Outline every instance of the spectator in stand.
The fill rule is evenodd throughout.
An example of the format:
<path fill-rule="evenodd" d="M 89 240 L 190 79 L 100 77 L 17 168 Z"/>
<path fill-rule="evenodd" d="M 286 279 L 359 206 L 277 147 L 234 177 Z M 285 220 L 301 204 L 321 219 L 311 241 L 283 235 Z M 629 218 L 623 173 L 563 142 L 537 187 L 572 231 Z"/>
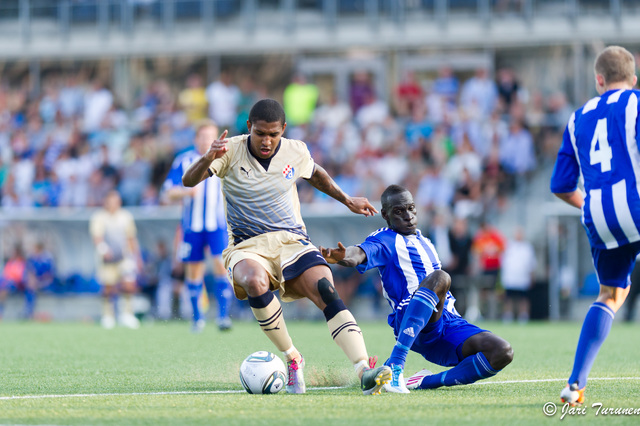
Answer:
<path fill-rule="evenodd" d="M 476 263 L 478 267 L 480 276 L 482 279 L 482 290 L 481 299 L 485 300 L 489 297 L 487 293 L 489 292 L 493 293 L 495 290 L 501 266 L 501 261 L 502 255 L 505 249 L 505 241 L 504 237 L 500 231 L 492 226 L 484 219 L 482 219 L 479 227 L 474 236 L 472 244 L 472 252 L 476 259 Z"/>
<path fill-rule="evenodd" d="M 341 100 L 334 91 L 329 97 L 328 101 L 321 104 L 315 111 L 313 117 L 313 122 L 321 128 L 335 130 L 341 127 L 352 120 L 353 113 L 348 103 Z"/>
<path fill-rule="evenodd" d="M 315 84 L 308 82 L 304 74 L 299 73 L 294 76 L 293 80 L 285 89 L 283 93 L 283 105 L 289 126 L 297 126 L 306 125 L 310 122 L 316 107 L 319 97 L 319 89 Z"/>
<path fill-rule="evenodd" d="M 361 107 L 365 104 L 366 100 L 372 97 L 375 97 L 375 91 L 372 83 L 370 74 L 365 71 L 358 71 L 353 74 L 349 90 L 349 103 L 354 114 L 357 114 Z"/>
<path fill-rule="evenodd" d="M 454 187 L 452 183 L 444 174 L 441 167 L 437 165 L 427 166 L 419 184 L 416 198 L 419 208 L 427 213 L 433 212 L 438 209 L 449 208 L 453 199 L 454 191 Z"/>
<path fill-rule="evenodd" d="M 189 122 L 193 124 L 207 117 L 207 97 L 205 89 L 203 86 L 202 79 L 199 74 L 193 73 L 187 78 L 186 87 L 179 93 L 178 100 L 179 105 L 184 111 Z"/>
<path fill-rule="evenodd" d="M 355 119 L 360 128 L 364 130 L 371 126 L 380 125 L 384 123 L 389 117 L 389 108 L 386 102 L 383 101 L 375 95 L 376 94 L 372 92 L 363 96 L 363 103 L 355 115 Z"/>
<path fill-rule="evenodd" d="M 420 83 L 417 79 L 414 71 L 407 70 L 403 72 L 403 76 L 402 79 L 393 92 L 393 99 L 395 111 L 399 118 L 403 119 L 404 118 L 414 117 L 414 114 L 417 108 L 422 108 L 424 101 L 424 92 Z"/>
<path fill-rule="evenodd" d="M 530 315 L 530 307 L 529 292 L 534 283 L 536 267 L 536 259 L 533 245 L 525 239 L 524 231 L 520 226 L 515 230 L 513 238 L 507 241 L 506 247 L 501 260 L 501 282 L 505 292 L 502 318 L 504 322 L 512 322 L 514 318 L 513 308 L 516 303 L 518 312 L 517 317 L 519 323 L 524 323 L 528 322 Z"/>
<path fill-rule="evenodd" d="M 222 71 L 219 76 L 219 79 L 211 83 L 206 90 L 206 95 L 209 105 L 209 117 L 223 129 L 235 129 L 241 93 L 237 86 L 233 82 L 232 74 L 228 71 Z"/>
<path fill-rule="evenodd" d="M 129 149 L 125 156 L 124 163 L 120 172 L 120 182 L 118 188 L 122 195 L 122 199 L 125 206 L 134 206 L 140 204 L 144 190 L 150 182 L 151 174 L 151 165 L 144 152 L 143 135 L 136 135 L 131 141 Z"/>
<path fill-rule="evenodd" d="M 502 108 L 503 113 L 509 114 L 512 106 L 519 102 L 519 98 L 518 97 L 520 88 L 520 84 L 516 77 L 515 72 L 509 68 L 503 68 L 497 71 L 497 86 L 499 98 Z"/>
<path fill-rule="evenodd" d="M 532 136 L 519 119 L 513 118 L 511 121 L 508 134 L 500 141 L 500 161 L 506 173 L 512 176 L 516 185 L 518 178 L 534 170 L 537 162 Z"/>
<path fill-rule="evenodd" d="M 16 245 L 11 255 L 4 265 L 0 279 L 0 320 L 3 316 L 5 303 L 10 291 L 22 289 L 24 285 L 26 264 L 22 247 L 20 245 Z"/>
<path fill-rule="evenodd" d="M 71 73 L 63 78 L 64 83 L 59 92 L 58 101 L 58 109 L 62 116 L 66 120 L 73 119 L 81 116 L 84 103 L 84 91 L 80 82 L 82 78 L 78 73 Z"/>
<path fill-rule="evenodd" d="M 489 74 L 487 68 L 481 67 L 476 69 L 474 76 L 465 82 L 462 87 L 460 97 L 460 107 L 471 117 L 477 120 L 483 120 L 491 115 L 497 106 L 498 98 L 498 91 L 495 82 L 489 78 Z"/>
<path fill-rule="evenodd" d="M 434 130 L 433 125 L 427 118 L 426 109 L 423 104 L 417 104 L 412 107 L 410 118 L 405 127 L 405 136 L 407 142 L 412 149 L 417 149 L 423 140 L 429 139 Z"/>
<path fill-rule="evenodd" d="M 449 65 L 438 68 L 438 76 L 434 81 L 431 89 L 434 94 L 444 99 L 447 104 L 452 105 L 456 103 L 456 97 L 458 96 L 459 86 L 459 81 L 453 72 L 453 70 Z"/>
<path fill-rule="evenodd" d="M 95 79 L 92 84 L 92 89 L 85 94 L 84 102 L 83 121 L 83 128 L 84 132 L 89 133 L 95 132 L 100 128 L 107 113 L 111 109 L 113 102 L 113 95 L 105 86 L 103 82 L 99 79 Z"/>
<path fill-rule="evenodd" d="M 34 317 L 37 295 L 39 291 L 53 284 L 56 277 L 56 271 L 54 258 L 50 252 L 46 250 L 43 242 L 39 241 L 35 244 L 33 252 L 27 256 L 25 270 L 25 283 L 24 290 L 25 296 L 24 319 L 33 319 Z"/>

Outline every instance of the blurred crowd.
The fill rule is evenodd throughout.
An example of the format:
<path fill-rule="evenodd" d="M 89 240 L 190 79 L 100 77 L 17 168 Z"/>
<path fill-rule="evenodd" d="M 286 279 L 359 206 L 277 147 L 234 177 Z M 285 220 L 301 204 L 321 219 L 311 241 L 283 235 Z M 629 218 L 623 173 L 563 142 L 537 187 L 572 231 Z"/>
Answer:
<path fill-rule="evenodd" d="M 502 211 L 510 195 L 519 189 L 539 166 L 553 163 L 571 107 L 562 93 L 547 94 L 524 88 L 514 70 L 502 67 L 493 74 L 481 67 L 465 78 L 443 65 L 435 76 L 405 71 L 388 93 L 378 93 L 371 73 L 354 72 L 347 93 L 323 93 L 309 75 L 294 75 L 282 93 L 274 95 L 252 79 L 235 80 L 233 69 L 223 70 L 215 81 L 207 82 L 197 72 L 177 80 L 156 79 L 136 92 L 132 107 L 125 109 L 104 81 L 83 72 L 52 74 L 43 79 L 39 93 L 29 92 L 27 80 L 22 84 L 0 83 L 0 204 L 3 210 L 40 207 L 99 207 L 108 191 L 118 189 L 125 206 L 152 206 L 164 203 L 160 189 L 175 155 L 192 146 L 195 123 L 208 116 L 233 135 L 245 133 L 249 110 L 256 100 L 271 96 L 283 102 L 288 122 L 286 137 L 306 141 L 316 162 L 324 167 L 346 193 L 377 200 L 387 184 L 402 184 L 415 194 L 424 232 L 434 240 L 445 268 L 455 274 L 470 274 L 474 264 L 477 273 L 494 274 L 470 258 L 487 260 L 481 250 L 504 250 L 504 236 L 499 244 L 479 237 L 484 219 Z M 303 181 L 298 184 L 302 203 L 336 203 Z M 347 274 L 338 274 L 339 285 L 360 284 Z"/>
<path fill-rule="evenodd" d="M 494 80 L 485 69 L 478 69 L 472 77 L 462 81 L 447 67 L 442 67 L 434 80 L 419 79 L 414 72 L 406 72 L 387 96 L 376 92 L 370 73 L 354 72 L 348 94 L 323 93 L 302 75 L 295 76 L 282 95 L 288 122 L 287 137 L 306 140 L 316 161 L 328 170 L 348 193 L 378 200 L 381 189 L 392 183 L 401 183 L 415 193 L 421 209 L 431 214 L 449 210 L 459 217 L 478 217 L 497 210 L 506 196 L 541 163 L 551 161 L 556 152 L 561 132 L 571 110 L 563 94 L 544 95 L 523 89 L 512 69 L 499 69 Z M 125 110 L 102 80 L 88 78 L 82 73 L 52 75 L 43 80 L 41 94 L 30 93 L 25 85 L 0 84 L 0 202 L 3 208 L 98 206 L 108 190 L 118 188 L 126 206 L 160 204 L 159 189 L 175 154 L 192 145 L 193 123 L 208 116 L 235 135 L 246 131 L 247 114 L 254 101 L 270 95 L 247 79 L 235 82 L 231 70 L 222 72 L 218 79 L 207 85 L 199 74 L 189 75 L 184 82 L 154 81 L 136 94 L 134 107 Z M 300 189 L 303 202 L 328 202 L 328 198 L 301 182 Z"/>

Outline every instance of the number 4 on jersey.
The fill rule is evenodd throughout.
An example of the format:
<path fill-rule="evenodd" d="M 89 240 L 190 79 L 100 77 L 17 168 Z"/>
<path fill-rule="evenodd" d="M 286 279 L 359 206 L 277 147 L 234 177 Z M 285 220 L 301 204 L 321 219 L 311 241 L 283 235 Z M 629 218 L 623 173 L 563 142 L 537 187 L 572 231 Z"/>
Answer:
<path fill-rule="evenodd" d="M 591 143 L 590 152 L 590 164 L 593 165 L 600 164 L 602 173 L 610 171 L 611 169 L 612 150 L 608 142 L 607 123 L 607 119 L 603 118 L 598 120 Z"/>

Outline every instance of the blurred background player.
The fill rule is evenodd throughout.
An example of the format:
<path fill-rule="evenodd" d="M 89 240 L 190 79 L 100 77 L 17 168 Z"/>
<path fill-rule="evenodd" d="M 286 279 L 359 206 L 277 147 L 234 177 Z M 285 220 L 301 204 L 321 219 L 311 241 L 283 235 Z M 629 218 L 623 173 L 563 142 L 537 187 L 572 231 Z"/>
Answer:
<path fill-rule="evenodd" d="M 122 200 L 119 193 L 115 190 L 111 190 L 104 199 L 104 207 L 94 212 L 90 219 L 89 230 L 96 248 L 97 256 L 97 277 L 103 289 L 103 314 L 100 325 L 109 330 L 115 326 L 117 308 L 122 309 L 118 318 L 121 325 L 134 329 L 139 328 L 140 324 L 134 313 L 132 303 L 132 296 L 137 292 L 136 271 L 142 270 L 142 260 L 138 242 L 136 226 L 132 214 L 128 211 L 122 208 Z M 121 292 L 123 296 L 123 304 L 118 306 L 118 296 Z"/>
<path fill-rule="evenodd" d="M 530 308 L 529 293 L 534 283 L 536 268 L 537 264 L 533 245 L 525 239 L 524 230 L 518 226 L 514 232 L 513 238 L 507 241 L 505 250 L 501 260 L 501 269 L 500 278 L 502 286 L 505 290 L 504 299 L 502 320 L 507 323 L 512 322 L 514 318 L 514 304 L 517 304 L 517 319 L 519 323 L 524 323 L 528 322 L 530 315 Z"/>
<path fill-rule="evenodd" d="M 455 299 L 450 292 L 451 280 L 448 274 L 441 269 L 441 264 L 434 246 L 417 228 L 416 206 L 411 193 L 400 185 L 391 185 L 381 194 L 382 216 L 387 222 L 389 228 L 381 228 L 373 233 L 361 244 L 346 248 L 339 242 L 337 248 L 319 248 L 328 262 L 357 268 L 361 273 L 373 268 L 378 268 L 381 275 L 385 295 L 393 311 L 388 318 L 388 323 L 394 330 L 397 341 L 386 364 L 392 367 L 393 378 L 385 388 L 390 393 L 410 393 L 409 389 L 434 389 L 440 387 L 472 383 L 495 375 L 512 361 L 513 351 L 509 343 L 492 333 L 469 323 L 460 316 L 454 307 Z M 408 350 L 412 350 L 434 364 L 454 367 L 438 374 L 433 374 L 427 370 L 422 370 L 410 378 L 405 385 L 403 372 Z"/>
<path fill-rule="evenodd" d="M 593 98 L 571 115 L 563 137 L 550 184 L 551 192 L 566 203 L 582 210 L 582 221 L 590 241 L 592 256 L 600 288 L 599 295 L 588 311 L 583 324 L 577 348 L 572 372 L 567 384 L 561 393 L 561 400 L 572 405 L 582 404 L 588 376 L 599 350 L 609 333 L 615 315 L 626 299 L 630 289 L 630 276 L 640 249 L 640 194 L 637 189 L 640 184 L 640 154 L 638 148 L 638 101 L 640 91 L 632 90 L 637 81 L 634 56 L 620 46 L 609 46 L 597 56 L 594 66 L 596 89 L 600 96 Z M 580 179 L 584 184 L 584 193 L 577 187 Z"/>
<path fill-rule="evenodd" d="M 165 196 L 172 201 L 182 201 L 183 209 L 181 227 L 184 235 L 177 254 L 184 263 L 184 279 L 189 292 L 193 312 L 192 332 L 200 333 L 206 324 L 200 308 L 200 300 L 203 290 L 206 266 L 205 261 L 205 248 L 209 247 L 213 262 L 215 295 L 218 302 L 218 315 L 217 322 L 220 330 L 227 330 L 231 328 L 229 309 L 232 298 L 232 292 L 221 257 L 223 251 L 228 245 L 228 236 L 220 180 L 216 177 L 206 180 L 191 188 L 183 187 L 182 176 L 189 167 L 206 152 L 217 136 L 218 128 L 212 120 L 204 120 L 197 123 L 194 148 L 177 156 L 174 161 L 164 184 Z"/>
<path fill-rule="evenodd" d="M 311 243 L 302 220 L 296 182 L 300 178 L 306 179 L 311 185 L 347 206 L 352 212 L 369 216 L 376 213 L 375 208 L 364 197 L 351 197 L 342 191 L 324 169 L 315 163 L 305 143 L 301 141 L 283 138 L 286 127 L 284 110 L 278 102 L 271 99 L 262 99 L 252 107 L 247 124 L 250 134 L 226 139 L 226 130 L 185 173 L 182 180 L 185 186 L 193 187 L 215 175 L 222 179 L 231 244 L 224 254 L 225 264 L 233 278 L 235 295 L 241 300 L 248 298 L 253 313 L 265 334 L 286 358 L 288 370 L 287 393 L 306 393 L 303 373 L 304 359 L 293 343 L 286 327 L 280 303 L 271 291 L 279 290 L 283 301 L 307 298 L 323 311 L 332 337 L 353 364 L 360 379 L 363 393 L 367 395 L 379 393 L 383 384 L 390 379 L 391 372 L 388 367 L 370 368 L 366 349 L 361 330 L 337 293 L 329 267 L 317 248 Z"/>
<path fill-rule="evenodd" d="M 17 244 L 14 248 L 13 252 L 4 265 L 0 279 L 0 319 L 2 318 L 4 311 L 4 306 L 7 298 L 10 291 L 14 290 L 18 290 L 22 288 L 24 284 L 26 264 L 23 250 L 21 245 Z"/>
<path fill-rule="evenodd" d="M 35 310 L 37 293 L 42 289 L 53 284 L 56 276 L 55 263 L 54 259 L 51 253 L 46 250 L 43 242 L 39 241 L 35 245 L 33 252 L 28 255 L 26 260 L 25 275 L 25 308 L 24 315 L 26 319 L 33 319 Z"/>

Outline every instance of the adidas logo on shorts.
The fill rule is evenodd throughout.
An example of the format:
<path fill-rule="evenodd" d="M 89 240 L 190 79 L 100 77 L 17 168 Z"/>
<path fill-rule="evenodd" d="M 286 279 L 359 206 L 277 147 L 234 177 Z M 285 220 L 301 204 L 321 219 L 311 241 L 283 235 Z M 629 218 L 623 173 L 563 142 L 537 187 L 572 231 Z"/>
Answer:
<path fill-rule="evenodd" d="M 411 337 L 415 337 L 415 335 L 413 327 L 409 327 L 402 332 L 405 334 L 406 334 Z"/>

